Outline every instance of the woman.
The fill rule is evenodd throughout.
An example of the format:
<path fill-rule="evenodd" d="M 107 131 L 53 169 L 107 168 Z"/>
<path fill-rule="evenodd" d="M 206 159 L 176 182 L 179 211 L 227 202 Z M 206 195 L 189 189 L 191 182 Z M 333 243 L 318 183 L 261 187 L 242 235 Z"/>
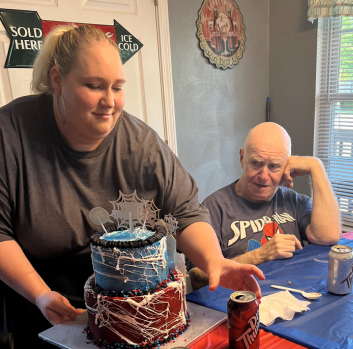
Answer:
<path fill-rule="evenodd" d="M 125 77 L 117 45 L 98 30 L 85 25 L 77 27 L 60 27 L 49 34 L 34 66 L 32 86 L 37 95 L 20 98 L 0 109 L 0 277 L 10 288 L 5 289 L 6 314 L 8 318 L 7 331 L 15 333 L 16 349 L 25 347 L 31 342 L 31 347 L 44 348 L 47 344 L 37 339 L 37 334 L 50 326 L 74 318 L 84 310 L 83 285 L 92 272 L 89 239 L 96 228 L 87 217 L 91 208 L 99 206 L 111 211 L 109 201 L 118 199 L 119 191 L 129 195 L 135 190 L 140 198 L 151 200 L 161 209 L 161 216 L 170 213 L 178 220 L 179 230 L 177 238 L 178 248 L 186 254 L 192 262 L 209 275 L 211 291 L 219 284 L 235 289 L 248 288 L 260 295 L 260 291 L 252 274 L 263 280 L 263 274 L 255 266 L 239 265 L 222 257 L 216 237 L 210 225 L 207 210 L 199 205 L 195 182 L 170 150 L 152 129 L 136 118 L 123 111 Z"/>

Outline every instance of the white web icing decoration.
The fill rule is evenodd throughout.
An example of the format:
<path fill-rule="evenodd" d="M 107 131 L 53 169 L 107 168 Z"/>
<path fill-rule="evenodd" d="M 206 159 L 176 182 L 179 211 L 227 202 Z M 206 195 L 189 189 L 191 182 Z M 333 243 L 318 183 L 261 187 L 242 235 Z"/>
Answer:
<path fill-rule="evenodd" d="M 85 285 L 85 296 L 87 311 L 95 317 L 95 324 L 101 327 L 106 327 L 121 338 L 125 340 L 128 344 L 135 345 L 141 344 L 132 340 L 131 337 L 139 338 L 143 338 L 143 341 L 152 341 L 167 337 L 170 331 L 186 324 L 185 284 L 182 275 L 178 273 L 176 281 L 170 282 L 166 288 L 149 295 L 128 298 L 112 298 L 103 296 L 94 292 L 91 286 L 93 275 L 88 279 Z M 87 305 L 87 301 L 90 296 L 96 299 L 96 303 L 91 307 Z M 171 306 L 171 300 L 176 299 L 180 307 L 176 305 Z M 125 336 L 123 332 L 131 334 L 130 339 Z"/>
<path fill-rule="evenodd" d="M 96 263 L 102 264 L 111 269 L 113 273 L 105 274 L 95 269 L 95 274 L 101 274 L 107 276 L 112 279 L 120 280 L 123 279 L 124 283 L 131 282 L 138 282 L 147 284 L 150 287 L 155 285 L 155 279 L 158 275 L 159 284 L 162 281 L 159 274 L 160 270 L 165 270 L 167 262 L 165 258 L 166 246 L 166 236 L 160 240 L 158 244 L 154 244 L 141 249 L 134 249 L 102 248 L 99 246 L 91 246 L 92 250 L 92 260 Z M 101 258 L 101 262 L 96 258 L 99 254 Z M 116 274 L 114 272 L 114 270 L 120 271 Z M 151 273 L 147 273 L 147 271 L 154 271 Z M 153 283 L 150 279 L 154 280 Z"/>

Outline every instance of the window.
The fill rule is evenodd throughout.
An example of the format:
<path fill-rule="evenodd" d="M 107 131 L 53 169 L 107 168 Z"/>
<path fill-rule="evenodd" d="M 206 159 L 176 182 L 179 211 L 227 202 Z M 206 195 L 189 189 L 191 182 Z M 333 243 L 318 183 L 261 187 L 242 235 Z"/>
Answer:
<path fill-rule="evenodd" d="M 336 17 L 332 18 L 318 18 L 317 66 L 315 130 L 314 145 L 314 155 L 320 158 L 324 164 L 339 205 L 344 230 L 352 230 L 353 226 L 353 17 Z"/>

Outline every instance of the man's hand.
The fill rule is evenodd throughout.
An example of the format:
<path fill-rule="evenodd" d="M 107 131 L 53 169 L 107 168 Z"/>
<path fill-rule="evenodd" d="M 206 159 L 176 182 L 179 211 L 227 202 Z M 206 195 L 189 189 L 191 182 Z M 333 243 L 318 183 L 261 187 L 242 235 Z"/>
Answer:
<path fill-rule="evenodd" d="M 36 297 L 35 302 L 37 306 L 46 318 L 52 325 L 56 325 L 71 319 L 76 319 L 77 315 L 86 311 L 87 310 L 81 309 L 76 309 L 71 305 L 67 299 L 58 293 L 53 291 L 48 291 Z"/>
<path fill-rule="evenodd" d="M 293 235 L 275 234 L 269 241 L 253 252 L 257 254 L 260 263 L 256 263 L 258 264 L 263 263 L 270 260 L 291 258 L 293 256 L 293 252 L 297 249 L 302 249 L 300 241 Z"/>
<path fill-rule="evenodd" d="M 214 263 L 211 268 L 207 272 L 209 279 L 209 290 L 214 291 L 219 285 L 226 288 L 232 289 L 236 291 L 241 290 L 246 290 L 256 293 L 257 298 L 261 298 L 261 293 L 260 288 L 257 282 L 254 277 L 255 276 L 260 280 L 264 280 L 265 278 L 261 270 L 252 265 L 240 264 L 229 259 L 221 258 L 218 263 Z"/>
<path fill-rule="evenodd" d="M 286 162 L 282 179 L 282 183 L 285 182 L 288 189 L 293 187 L 293 179 L 299 176 L 303 176 L 311 173 L 314 168 L 321 168 L 321 162 L 317 158 L 301 156 L 290 156 Z"/>

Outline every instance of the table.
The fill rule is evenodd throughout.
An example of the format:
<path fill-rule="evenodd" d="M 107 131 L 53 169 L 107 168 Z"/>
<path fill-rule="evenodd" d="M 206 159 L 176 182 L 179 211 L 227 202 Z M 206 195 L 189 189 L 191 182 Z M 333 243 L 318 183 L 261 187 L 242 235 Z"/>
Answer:
<path fill-rule="evenodd" d="M 199 342 L 199 338 L 204 336 L 215 328 L 217 328 L 226 321 L 226 316 L 224 313 L 203 307 L 196 304 L 187 302 L 187 308 L 192 320 L 192 326 L 181 336 L 163 345 L 163 349 L 171 349 L 179 346 L 191 346 L 194 342 Z M 87 311 L 77 316 L 76 320 L 71 320 L 54 326 L 40 333 L 39 337 L 45 341 L 63 349 L 97 349 L 97 346 L 92 343 L 87 343 L 86 334 L 83 330 L 87 324 L 88 318 Z"/>
<path fill-rule="evenodd" d="M 228 330 L 227 323 L 222 324 L 222 325 L 193 345 L 188 348 L 193 349 L 229 349 L 228 340 Z M 299 345 L 272 334 L 261 329 L 260 330 L 260 349 L 301 349 L 305 347 Z"/>
<path fill-rule="evenodd" d="M 310 311 L 296 314 L 292 321 L 284 321 L 278 318 L 273 325 L 266 327 L 261 325 L 262 331 L 260 331 L 261 348 L 301 348 L 300 345 L 310 348 L 325 348 L 344 349 L 353 348 L 353 294 L 342 296 L 333 295 L 328 292 L 326 286 L 329 247 L 310 245 L 300 251 L 296 251 L 292 259 L 271 261 L 258 266 L 264 273 L 266 278 L 264 282 L 259 282 L 263 296 L 278 292 L 270 287 L 271 284 L 286 286 L 291 282 L 290 287 L 302 289 L 306 291 L 319 292 L 324 295 L 309 305 Z M 187 300 L 218 310 L 226 312 L 226 304 L 232 291 L 220 287 L 212 294 L 207 287 L 187 295 Z M 192 345 L 191 349 L 206 349 L 210 348 L 227 349 L 227 329 L 224 325 L 201 340 L 202 342 Z M 340 244 L 353 246 L 352 234 L 347 234 L 345 239 L 341 239 Z M 299 300 L 304 300 L 300 295 L 294 294 Z M 287 339 L 281 346 L 277 346 L 283 339 Z M 263 329 L 272 332 L 272 334 L 267 333 Z"/>

